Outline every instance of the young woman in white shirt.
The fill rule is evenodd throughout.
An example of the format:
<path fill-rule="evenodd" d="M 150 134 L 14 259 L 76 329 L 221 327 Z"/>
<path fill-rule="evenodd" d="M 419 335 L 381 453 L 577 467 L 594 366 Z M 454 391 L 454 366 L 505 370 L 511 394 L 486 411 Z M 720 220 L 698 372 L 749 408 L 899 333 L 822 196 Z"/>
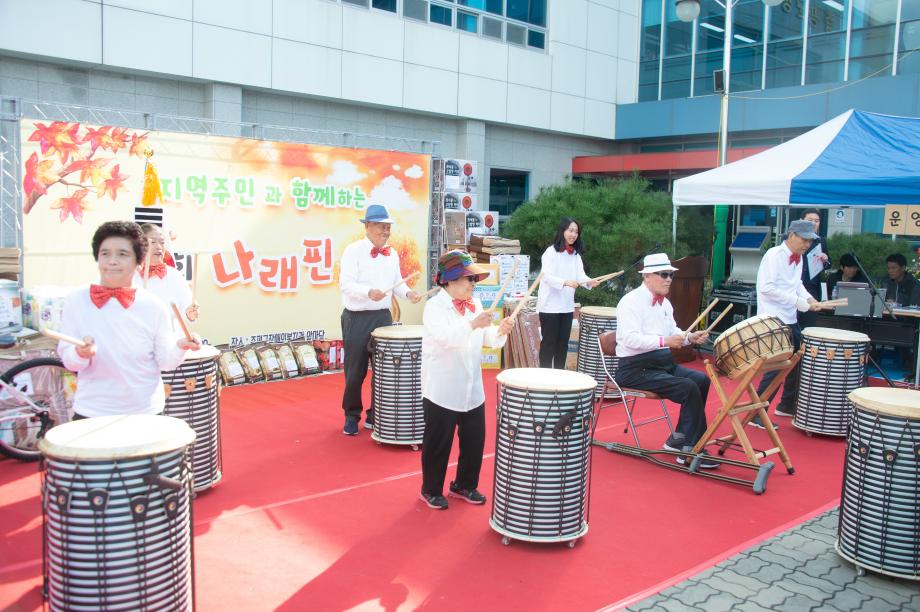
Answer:
<path fill-rule="evenodd" d="M 147 276 L 146 289 L 159 298 L 169 309 L 171 303 L 175 303 L 182 314 L 191 322 L 196 321 L 199 315 L 199 305 L 193 302 L 191 291 L 187 282 L 180 272 L 172 266 L 166 264 L 164 260 L 166 254 L 165 241 L 161 228 L 152 224 L 145 224 L 140 227 L 148 241 L 149 257 L 149 270 L 145 270 L 146 260 L 142 262 L 134 276 L 131 286 L 138 287 L 144 287 L 144 276 Z M 172 316 L 174 326 L 179 325 Z"/>
<path fill-rule="evenodd" d="M 458 436 L 460 449 L 456 477 L 449 485 L 449 495 L 476 505 L 485 504 L 486 498 L 477 490 L 485 440 L 485 399 L 480 363 L 483 345 L 497 348 L 503 346 L 512 327 L 510 319 L 503 319 L 499 326 L 492 326 L 492 313 L 485 312 L 480 301 L 472 296 L 476 282 L 489 275 L 483 267 L 475 264 L 469 254 L 458 249 L 443 254 L 439 261 L 436 282 L 443 289 L 427 302 L 423 315 L 425 331 L 423 336 L 421 373 L 425 428 L 421 461 L 423 478 L 420 497 L 431 509 L 446 510 L 449 503 L 442 493 L 455 429 Z"/>
<path fill-rule="evenodd" d="M 586 275 L 581 257 L 584 248 L 580 233 L 580 224 L 570 217 L 563 217 L 557 228 L 553 244 L 546 249 L 541 259 L 542 280 L 539 286 L 537 306 L 541 327 L 541 341 L 539 355 L 540 368 L 549 368 L 564 369 L 569 338 L 573 320 L 575 290 L 579 285 L 591 290 L 598 284 Z"/>
<path fill-rule="evenodd" d="M 199 349 L 201 344 L 197 336 L 191 341 L 174 334 L 166 306 L 145 289 L 131 287 L 131 281 L 139 263 L 144 260 L 147 242 L 139 226 L 132 222 L 113 221 L 103 223 L 94 234 L 91 247 L 100 272 L 100 283 L 78 289 L 68 296 L 64 306 L 61 331 L 65 334 L 83 339 L 85 346 L 77 346 L 63 342 L 58 344 L 58 353 L 67 368 L 77 373 L 77 389 L 74 399 L 74 418 L 128 414 L 154 414 L 162 412 L 166 400 L 160 371 L 174 369 L 183 361 L 186 351 Z"/>

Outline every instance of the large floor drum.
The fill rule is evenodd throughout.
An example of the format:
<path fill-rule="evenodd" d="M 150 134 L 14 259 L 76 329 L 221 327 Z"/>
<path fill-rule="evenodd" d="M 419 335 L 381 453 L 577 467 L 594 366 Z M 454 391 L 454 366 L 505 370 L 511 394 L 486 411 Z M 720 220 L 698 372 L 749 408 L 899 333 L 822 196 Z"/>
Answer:
<path fill-rule="evenodd" d="M 542 542 L 573 541 L 587 533 L 587 503 L 592 405 L 595 389 L 595 380 L 586 374 L 556 369 L 521 368 L 502 371 L 497 378 L 499 384 L 494 483 L 490 526 L 504 536 L 503 543 L 513 539 Z"/>
<path fill-rule="evenodd" d="M 165 415 L 181 419 L 193 429 L 197 436 L 191 453 L 194 477 L 194 490 L 198 492 L 214 486 L 222 477 L 221 433 L 220 422 L 220 386 L 218 368 L 219 350 L 205 344 L 200 350 L 189 352 L 187 358 L 176 370 L 161 373 L 166 389 Z"/>
<path fill-rule="evenodd" d="M 611 307 L 589 306 L 581 308 L 579 320 L 579 338 L 576 371 L 594 377 L 596 383 L 596 392 L 601 393 L 605 382 L 605 374 L 602 360 L 606 360 L 608 369 L 613 373 L 616 369 L 618 360 L 614 357 L 606 357 L 601 354 L 597 342 L 597 337 L 602 333 L 608 331 L 615 331 L 617 326 L 616 309 Z"/>
<path fill-rule="evenodd" d="M 44 524 L 44 577 L 48 604 L 52 610 L 193 610 L 192 523 L 192 476 L 188 451 L 196 433 L 182 420 L 158 415 L 93 417 L 52 428 L 40 443 L 42 455 L 42 505 Z"/>
<path fill-rule="evenodd" d="M 424 327 L 420 325 L 396 325 L 377 328 L 372 333 L 372 364 L 373 370 L 372 387 L 374 411 L 374 426 L 372 437 L 375 441 L 391 444 L 418 445 L 422 443 L 425 427 L 421 388 L 421 358 Z"/>
<path fill-rule="evenodd" d="M 714 359 L 716 367 L 721 373 L 732 379 L 738 378 L 752 367 L 760 359 L 769 362 L 790 358 L 794 352 L 790 330 L 775 316 L 759 315 L 744 320 L 729 328 L 719 335 L 714 343 Z"/>
<path fill-rule="evenodd" d="M 841 556 L 859 566 L 876 572 L 920 581 L 920 391 L 882 387 L 854 389 L 848 396 L 854 407 L 848 440 L 840 507 L 836 549 Z"/>
<path fill-rule="evenodd" d="M 870 340 L 867 335 L 851 331 L 809 326 L 801 332 L 804 351 L 800 364 L 799 390 L 793 425 L 805 431 L 836 436 L 846 436 L 852 411 L 852 405 L 847 396 L 851 391 L 865 385 L 867 356 L 870 349 Z"/>

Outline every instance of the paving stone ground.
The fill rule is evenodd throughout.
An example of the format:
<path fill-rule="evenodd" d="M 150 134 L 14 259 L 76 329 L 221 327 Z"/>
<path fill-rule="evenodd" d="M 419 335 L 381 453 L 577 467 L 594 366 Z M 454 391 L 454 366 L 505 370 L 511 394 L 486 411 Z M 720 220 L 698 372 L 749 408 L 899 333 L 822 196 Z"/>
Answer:
<path fill-rule="evenodd" d="M 682 610 L 721 611 L 794 611 L 837 612 L 842 611 L 881 612 L 920 612 L 920 582 L 894 578 L 869 572 L 859 576 L 856 567 L 841 558 L 834 549 L 839 511 L 834 509 L 734 556 L 713 567 L 628 608 L 634 612 Z"/>

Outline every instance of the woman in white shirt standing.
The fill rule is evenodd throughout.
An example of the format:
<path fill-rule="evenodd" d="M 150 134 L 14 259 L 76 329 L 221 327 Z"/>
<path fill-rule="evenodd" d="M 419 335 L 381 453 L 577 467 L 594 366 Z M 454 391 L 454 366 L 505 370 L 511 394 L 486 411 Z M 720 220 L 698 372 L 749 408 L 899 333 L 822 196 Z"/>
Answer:
<path fill-rule="evenodd" d="M 485 504 L 486 498 L 477 490 L 485 440 L 485 400 L 480 361 L 484 344 L 494 348 L 503 346 L 512 327 L 510 319 L 503 319 L 498 327 L 492 326 L 492 313 L 485 312 L 480 301 L 472 296 L 476 283 L 489 275 L 488 271 L 473 262 L 469 254 L 459 250 L 451 250 L 439 258 L 436 283 L 443 288 L 425 305 L 423 317 L 425 331 L 423 336 L 421 374 L 425 428 L 421 461 L 423 477 L 421 497 L 430 508 L 446 510 L 449 503 L 442 493 L 455 429 L 458 435 L 460 450 L 456 478 L 449 485 L 449 495 L 477 505 Z"/>
<path fill-rule="evenodd" d="M 147 284 L 145 288 L 159 298 L 169 309 L 171 303 L 175 303 L 180 311 L 188 321 L 193 322 L 197 320 L 199 313 L 199 305 L 193 302 L 191 291 L 185 278 L 173 267 L 165 263 L 165 241 L 162 231 L 158 226 L 151 224 L 145 224 L 140 227 L 148 241 L 149 257 L 149 270 L 145 269 L 146 263 L 142 262 L 132 281 L 132 287 L 144 287 L 144 276 L 147 275 Z M 174 327 L 178 329 L 176 320 L 170 317 Z"/>
<path fill-rule="evenodd" d="M 162 412 L 166 400 L 160 371 L 175 369 L 183 360 L 187 350 L 198 350 L 201 345 L 197 335 L 191 340 L 177 337 L 170 324 L 171 318 L 163 304 L 148 291 L 130 286 L 133 273 L 146 254 L 147 243 L 139 226 L 132 222 L 111 221 L 101 224 L 92 238 L 92 251 L 100 273 L 100 283 L 78 289 L 67 297 L 64 307 L 61 332 L 84 340 L 84 346 L 77 346 L 61 341 L 57 352 L 66 368 L 77 373 L 77 389 L 74 399 L 74 419 L 124 414 L 156 414 Z"/>
<path fill-rule="evenodd" d="M 568 217 L 562 217 L 552 245 L 546 249 L 541 259 L 542 280 L 539 286 L 537 305 L 541 328 L 541 341 L 539 355 L 540 368 L 549 368 L 564 369 L 568 342 L 570 336 L 573 318 L 575 290 L 579 285 L 591 290 L 598 284 L 586 275 L 581 257 L 584 247 L 581 239 L 579 223 Z"/>

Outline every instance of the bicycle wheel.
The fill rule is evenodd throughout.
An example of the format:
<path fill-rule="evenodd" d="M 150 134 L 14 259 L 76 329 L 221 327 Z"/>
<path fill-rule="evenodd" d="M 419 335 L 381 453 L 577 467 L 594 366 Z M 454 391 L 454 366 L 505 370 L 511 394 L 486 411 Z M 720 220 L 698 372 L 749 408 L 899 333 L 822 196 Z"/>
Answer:
<path fill-rule="evenodd" d="M 49 428 L 69 420 L 76 380 L 75 374 L 66 369 L 59 359 L 49 357 L 29 360 L 19 363 L 0 375 L 0 380 L 16 388 L 15 393 L 5 388 L 0 389 L 0 452 L 13 458 L 29 461 L 39 459 L 38 442 Z M 38 414 L 29 401 L 40 409 Z"/>

